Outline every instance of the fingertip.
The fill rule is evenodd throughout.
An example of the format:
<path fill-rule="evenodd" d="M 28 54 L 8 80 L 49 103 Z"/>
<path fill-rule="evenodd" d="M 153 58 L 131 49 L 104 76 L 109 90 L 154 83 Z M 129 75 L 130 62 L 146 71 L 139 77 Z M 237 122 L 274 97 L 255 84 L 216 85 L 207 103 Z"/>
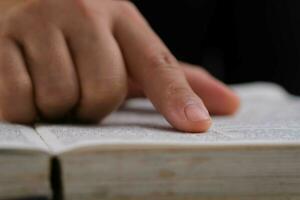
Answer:
<path fill-rule="evenodd" d="M 211 119 L 207 119 L 207 120 L 200 121 L 198 122 L 190 123 L 189 125 L 184 131 L 188 133 L 204 133 L 208 131 L 212 124 L 212 120 Z"/>
<path fill-rule="evenodd" d="M 224 86 L 222 89 L 218 91 L 217 98 L 213 99 L 210 99 L 210 102 L 206 101 L 207 107 L 209 108 L 210 114 L 217 115 L 232 115 L 236 113 L 239 109 L 240 105 L 240 99 L 238 95 L 230 89 L 229 88 Z"/>
<path fill-rule="evenodd" d="M 211 119 L 208 119 L 204 120 L 196 122 L 183 121 L 179 123 L 171 123 L 176 130 L 181 131 L 187 133 L 191 133 L 195 134 L 200 133 L 204 133 L 208 131 L 212 124 L 212 120 Z"/>
<path fill-rule="evenodd" d="M 239 96 L 232 91 L 231 91 L 229 95 L 228 96 L 228 97 L 223 98 L 226 99 L 225 102 L 228 102 L 224 104 L 228 105 L 224 108 L 223 113 L 225 115 L 232 115 L 236 113 L 239 109 L 240 108 L 240 104 L 241 104 Z"/>
<path fill-rule="evenodd" d="M 190 122 L 197 122 L 207 120 L 211 119 L 210 118 L 209 114 L 206 108 L 202 104 L 201 106 L 197 104 L 193 103 L 191 104 L 187 104 L 189 105 L 185 106 L 184 111 L 186 119 Z"/>
<path fill-rule="evenodd" d="M 211 117 L 210 116 L 206 108 L 200 99 L 199 102 L 195 101 L 191 102 L 192 101 L 189 101 L 185 104 L 182 106 L 177 106 L 177 108 L 172 108 L 173 111 L 165 114 L 165 115 L 167 119 L 173 127 L 180 131 L 186 132 L 189 133 L 202 133 L 207 131 L 210 127 L 212 123 Z M 173 112 L 176 111 L 177 109 L 177 112 Z"/>

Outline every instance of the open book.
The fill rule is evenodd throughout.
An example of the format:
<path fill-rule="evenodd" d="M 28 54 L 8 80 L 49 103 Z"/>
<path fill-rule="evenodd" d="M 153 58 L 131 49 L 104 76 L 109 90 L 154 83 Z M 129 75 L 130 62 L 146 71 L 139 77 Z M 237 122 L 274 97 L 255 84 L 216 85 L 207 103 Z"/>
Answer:
<path fill-rule="evenodd" d="M 41 198 L 49 198 L 53 195 L 57 200 L 63 197 L 67 200 L 162 199 L 218 199 L 222 198 L 227 199 L 300 199 L 300 98 L 288 94 L 279 86 L 268 83 L 253 83 L 233 86 L 242 99 L 242 107 L 238 114 L 228 117 L 213 117 L 213 127 L 205 134 L 192 134 L 177 132 L 154 109 L 150 102 L 146 100 L 131 100 L 121 109 L 111 115 L 99 125 L 36 125 L 35 127 L 7 124 L 0 124 L 0 199 L 14 199 L 30 197 Z"/>

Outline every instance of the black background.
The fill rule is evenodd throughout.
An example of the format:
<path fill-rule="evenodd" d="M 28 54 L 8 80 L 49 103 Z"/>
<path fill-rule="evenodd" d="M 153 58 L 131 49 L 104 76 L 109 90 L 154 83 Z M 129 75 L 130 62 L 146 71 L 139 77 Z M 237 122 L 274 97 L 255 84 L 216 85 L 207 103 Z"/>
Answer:
<path fill-rule="evenodd" d="M 161 37 L 178 59 L 193 63 L 202 65 L 218 78 L 228 83 L 235 83 L 253 81 L 271 81 L 281 84 L 294 94 L 300 94 L 300 1 L 294 0 L 229 0 L 225 1 L 211 0 L 174 0 L 170 1 L 166 0 L 162 1 L 150 0 L 137 0 L 133 1 L 150 23 L 155 30 Z"/>

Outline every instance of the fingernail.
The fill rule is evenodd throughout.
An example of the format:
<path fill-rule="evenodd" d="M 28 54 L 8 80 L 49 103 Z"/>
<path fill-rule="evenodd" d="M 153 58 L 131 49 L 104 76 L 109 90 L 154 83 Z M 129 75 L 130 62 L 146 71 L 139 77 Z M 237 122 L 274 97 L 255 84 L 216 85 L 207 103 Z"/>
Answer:
<path fill-rule="evenodd" d="M 210 120 L 210 116 L 206 108 L 204 107 L 200 107 L 199 105 L 195 104 L 190 104 L 185 107 L 185 114 L 188 120 L 194 122 L 196 122 Z"/>

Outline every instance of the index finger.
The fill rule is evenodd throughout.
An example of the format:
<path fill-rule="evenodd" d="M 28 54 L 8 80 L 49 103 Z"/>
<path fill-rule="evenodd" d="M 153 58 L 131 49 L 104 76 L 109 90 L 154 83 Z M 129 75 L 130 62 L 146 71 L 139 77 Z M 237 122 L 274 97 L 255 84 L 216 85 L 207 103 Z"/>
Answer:
<path fill-rule="evenodd" d="M 114 29 L 116 37 L 120 45 L 124 55 L 130 76 L 140 84 L 146 95 L 152 102 L 158 111 L 163 114 L 166 119 L 176 128 L 183 131 L 192 132 L 201 132 L 205 131 L 210 127 L 211 121 L 208 111 L 202 101 L 193 91 L 189 85 L 176 59 L 135 8 L 129 3 L 125 1 L 118 5 L 122 5 L 121 11 L 116 19 L 116 23 Z"/>

